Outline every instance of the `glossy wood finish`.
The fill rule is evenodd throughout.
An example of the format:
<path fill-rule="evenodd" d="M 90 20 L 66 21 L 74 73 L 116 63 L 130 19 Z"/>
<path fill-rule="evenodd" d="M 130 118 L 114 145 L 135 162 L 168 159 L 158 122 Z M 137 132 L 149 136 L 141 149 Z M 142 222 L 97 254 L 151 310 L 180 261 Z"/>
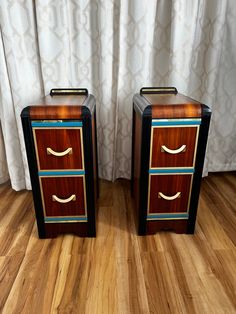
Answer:
<path fill-rule="evenodd" d="M 62 234 L 67 234 L 76 236 L 81 237 L 88 237 L 90 236 L 88 228 L 88 223 L 84 222 L 79 222 L 72 223 L 74 222 L 67 223 L 62 222 L 64 223 L 57 222 L 59 223 L 46 223 L 45 226 L 45 231 L 48 239 L 49 238 L 55 238 Z"/>
<path fill-rule="evenodd" d="M 150 175 L 149 206 L 149 213 L 180 213 L 187 212 L 189 199 L 189 195 L 191 186 L 191 182 L 192 174 L 180 174 L 158 175 Z M 159 192 L 163 193 L 164 195 L 171 196 L 175 195 L 177 192 L 181 192 L 181 196 L 173 200 L 166 200 L 157 196 Z"/>
<path fill-rule="evenodd" d="M 202 116 L 201 104 L 200 103 L 190 98 L 180 94 L 166 94 L 162 95 L 158 94 L 146 94 L 142 96 L 152 105 L 152 117 L 160 119 L 161 118 L 197 118 Z"/>
<path fill-rule="evenodd" d="M 173 228 L 177 233 L 184 232 L 190 234 L 194 234 L 198 204 L 202 173 L 210 119 L 211 111 L 207 106 L 180 94 L 167 94 L 165 89 L 164 94 L 154 94 L 155 89 L 149 88 L 152 93 L 142 94 L 135 94 L 133 98 L 134 113 L 140 117 L 142 133 L 140 142 L 141 144 L 141 152 L 135 152 L 135 140 L 138 129 L 133 126 L 133 144 L 132 169 L 138 168 L 137 161 L 141 158 L 139 173 L 140 174 L 138 192 L 133 194 L 138 210 L 137 221 L 138 219 L 138 234 L 141 235 L 154 232 L 156 225 L 156 231 Z M 148 210 L 148 193 L 147 188 L 149 185 L 148 173 L 176 173 L 177 171 L 182 173 L 193 172 L 191 195 L 189 202 L 189 215 L 186 223 L 186 215 L 183 215 L 182 224 L 180 221 L 174 222 L 171 216 L 160 217 L 160 215 L 153 217 L 147 216 Z M 171 150 L 176 150 L 186 144 L 186 152 L 182 152 L 176 155 L 165 152 L 161 152 L 161 146 L 164 146 Z M 154 129 L 153 140 L 151 138 L 151 127 Z M 173 196 L 176 192 L 172 193 L 166 193 L 166 195 Z M 134 171 L 132 171 L 132 182 L 134 182 Z M 148 145 L 151 141 L 151 153 Z M 174 93 L 176 93 L 175 89 L 171 88 Z M 169 119 L 165 121 L 159 119 Z M 200 124 L 199 127 L 194 124 Z M 151 219 L 155 219 L 152 223 Z M 158 219 L 162 219 L 159 223 Z M 190 188 L 188 183 L 187 188 Z"/>
<path fill-rule="evenodd" d="M 134 141 L 134 147 L 133 158 L 135 158 L 135 160 L 133 172 L 133 189 L 132 194 L 135 195 L 135 200 L 134 198 L 135 203 L 135 207 L 137 212 L 137 217 L 139 216 L 139 212 L 140 192 L 140 180 L 141 160 L 141 140 L 142 130 L 141 117 L 139 116 L 134 112 L 133 119 L 135 136 Z"/>
<path fill-rule="evenodd" d="M 138 232 L 141 235 L 146 233 L 146 208 L 148 200 L 148 186 L 146 183 L 148 180 L 149 156 L 148 152 L 150 151 L 150 140 L 148 141 L 151 135 L 151 112 L 148 106 L 144 111 L 142 115 L 138 110 L 136 111 L 134 106 L 133 116 L 134 120 L 132 140 L 133 141 L 132 148 L 132 165 L 132 194 L 135 200 L 136 215 L 136 219 Z"/>
<path fill-rule="evenodd" d="M 93 149 L 93 140 L 96 140 L 96 136 L 92 136 L 92 122 L 95 118 L 95 99 L 92 95 L 82 96 L 48 96 L 36 103 L 40 105 L 31 106 L 24 108 L 21 114 L 24 136 L 32 186 L 38 230 L 38 234 L 40 238 L 45 238 L 57 236 L 64 233 L 72 233 L 81 236 L 88 237 L 92 237 L 96 236 L 96 206 L 98 193 L 95 195 L 95 190 L 98 191 L 96 176 L 94 174 L 94 159 L 97 161 L 97 156 L 94 158 L 93 154 L 98 152 Z M 54 120 L 58 118 L 61 122 L 82 121 L 83 134 L 84 170 L 85 174 L 86 198 L 87 218 L 87 222 L 82 221 L 76 222 L 54 223 L 45 222 L 43 206 L 39 181 L 39 176 L 45 175 L 38 172 L 37 162 L 31 122 L 38 119 L 42 122 L 41 120 Z M 49 169 L 48 175 L 55 175 L 52 170 L 69 171 L 69 169 Z M 94 126 L 97 124 L 94 120 Z M 72 170 L 81 170 L 77 168 Z M 69 226 L 71 223 L 71 230 Z M 69 175 L 67 173 L 63 175 Z M 57 138 L 60 143 L 61 141 Z"/>
<path fill-rule="evenodd" d="M 169 220 L 161 220 L 151 221 L 147 221 L 147 234 L 152 235 L 152 234 L 156 234 L 158 232 L 167 231 L 174 232 L 178 234 L 182 234 L 187 232 L 187 228 L 188 222 L 186 219 L 178 220 L 174 220 L 176 219 L 171 220 L 167 219 Z"/>
<path fill-rule="evenodd" d="M 193 167 L 196 140 L 197 132 L 197 127 L 152 127 L 153 131 L 152 143 L 151 160 L 150 168 L 163 167 Z M 161 150 L 161 146 L 164 145 L 168 148 L 174 150 L 179 148 L 183 145 L 186 145 L 186 150 L 180 153 L 176 154 L 171 154 L 164 151 L 163 153 Z"/>
<path fill-rule="evenodd" d="M 32 128 L 31 121 L 29 117 L 30 107 L 27 107 L 22 110 L 21 117 L 25 144 L 29 171 L 31 183 L 32 191 L 35 207 L 35 213 L 39 238 L 45 238 L 46 236 L 44 218 L 43 207 L 40 189 L 40 185 L 39 181 L 37 161 Z"/>
<path fill-rule="evenodd" d="M 46 96 L 37 102 L 37 103 L 30 107 L 30 117 L 32 120 L 35 119 L 43 120 L 48 119 L 80 119 L 82 115 L 82 104 L 86 101 L 86 96 Z"/>
<path fill-rule="evenodd" d="M 96 131 L 97 133 L 96 122 L 96 112 L 94 112 L 92 119 L 92 144 L 93 156 L 94 174 L 94 181 L 95 185 L 94 196 L 96 201 L 99 196 L 99 192 L 98 175 L 98 161 L 96 157 L 97 155 L 97 136 Z"/>
<path fill-rule="evenodd" d="M 38 129 L 34 129 L 35 135 L 35 144 L 38 156 L 38 160 L 39 164 L 38 166 L 39 170 L 68 169 L 83 169 L 82 150 L 81 136 L 82 128 L 70 128 L 72 129 L 65 128 L 55 129 L 51 128 L 45 129 L 40 128 Z M 47 149 L 48 147 L 52 149 L 57 152 L 62 152 L 69 148 L 72 148 L 72 153 L 67 155 L 58 157 L 51 154 L 47 154 Z"/>
<path fill-rule="evenodd" d="M 65 176 L 61 177 L 44 177 L 40 178 L 42 186 L 44 203 L 45 207 L 46 217 L 54 216 L 52 217 L 65 216 L 78 216 L 85 215 L 85 208 L 86 206 L 84 196 L 84 180 L 83 176 L 77 177 L 70 177 Z M 76 196 L 76 200 L 68 202 L 63 204 L 52 200 L 52 195 L 56 195 L 59 199 L 65 199 L 69 198 L 73 194 Z"/>
<path fill-rule="evenodd" d="M 236 217 L 235 213 L 236 203 L 235 193 L 236 189 L 236 173 L 213 174 L 203 179 L 195 234 L 191 236 L 165 232 L 147 236 L 138 236 L 135 227 L 133 211 L 133 201 L 130 196 L 129 182 L 120 179 L 113 183 L 102 180 L 98 216 L 98 230 L 96 238 L 80 238 L 69 234 L 52 239 L 40 240 L 37 235 L 32 197 L 32 193 L 27 191 L 15 192 L 7 185 L 0 185 L 0 296 L 0 312 L 4 314 L 29 313 L 35 314 L 43 313 L 128 314 L 144 313 L 149 314 L 186 313 L 209 314 L 236 313 L 236 228 Z"/>
<path fill-rule="evenodd" d="M 90 98 L 88 102 L 88 106 L 92 106 L 90 110 L 83 110 L 82 120 L 83 124 L 83 132 L 84 154 L 85 173 L 86 181 L 85 179 L 86 191 L 87 209 L 88 221 L 88 235 L 92 237 L 96 236 L 96 224 L 97 210 L 96 212 L 98 193 L 98 186 L 95 184 L 98 184 L 98 177 L 95 175 L 97 164 L 98 163 L 94 164 L 94 159 L 93 154 L 98 152 L 93 147 L 97 145 L 92 141 L 95 140 L 96 142 L 96 136 L 93 137 L 92 126 L 96 124 L 95 119 L 96 115 L 95 106 L 95 102 L 94 98 Z M 97 161 L 97 154 L 96 159 Z"/>

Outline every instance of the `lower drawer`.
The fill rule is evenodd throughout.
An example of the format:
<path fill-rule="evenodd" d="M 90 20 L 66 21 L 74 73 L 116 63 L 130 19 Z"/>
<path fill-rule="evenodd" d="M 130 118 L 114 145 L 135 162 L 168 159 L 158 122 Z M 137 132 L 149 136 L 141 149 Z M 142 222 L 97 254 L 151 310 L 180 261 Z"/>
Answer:
<path fill-rule="evenodd" d="M 47 177 L 40 177 L 40 181 L 44 212 L 44 217 L 68 217 L 75 218 L 71 221 L 77 220 L 76 217 L 86 217 L 86 198 L 84 176 L 83 175 L 79 176 Z M 47 220 L 50 221 L 50 219 Z"/>
<path fill-rule="evenodd" d="M 190 199 L 192 180 L 192 174 L 150 174 L 149 179 L 149 187 L 148 210 L 148 215 L 147 217 L 149 220 L 154 219 L 184 219 L 188 218 L 189 201 Z"/>

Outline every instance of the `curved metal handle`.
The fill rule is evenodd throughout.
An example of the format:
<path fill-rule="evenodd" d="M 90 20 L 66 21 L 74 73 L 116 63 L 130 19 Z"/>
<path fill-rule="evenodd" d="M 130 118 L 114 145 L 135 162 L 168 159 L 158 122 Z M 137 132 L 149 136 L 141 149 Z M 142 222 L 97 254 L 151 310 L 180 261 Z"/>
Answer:
<path fill-rule="evenodd" d="M 174 87 L 142 87 L 140 91 L 140 95 L 147 94 L 178 94 L 178 92 L 176 88 Z"/>
<path fill-rule="evenodd" d="M 172 196 L 168 196 L 162 193 L 163 192 L 158 192 L 158 198 L 162 198 L 169 201 L 172 200 L 177 199 L 175 198 L 180 198 L 181 196 L 181 192 L 177 192 L 176 194 Z"/>
<path fill-rule="evenodd" d="M 65 150 L 66 151 L 60 152 L 56 152 L 52 149 L 49 147 L 47 149 L 47 154 L 49 155 L 53 155 L 59 157 L 60 157 L 64 156 L 68 154 L 72 154 L 72 148 L 70 147 Z"/>
<path fill-rule="evenodd" d="M 60 203 L 67 203 L 71 201 L 76 201 L 76 195 L 74 194 L 72 195 L 68 198 L 66 199 L 62 199 L 56 196 L 57 195 L 52 195 L 52 200 L 55 201 L 59 202 Z"/>
<path fill-rule="evenodd" d="M 186 145 L 182 145 L 180 148 L 173 150 L 168 148 L 164 145 L 162 145 L 161 148 L 161 152 L 166 152 L 172 154 L 176 154 L 186 151 Z"/>
<path fill-rule="evenodd" d="M 52 88 L 50 92 L 50 96 L 54 96 L 67 95 L 83 95 L 88 96 L 88 90 L 85 88 Z"/>

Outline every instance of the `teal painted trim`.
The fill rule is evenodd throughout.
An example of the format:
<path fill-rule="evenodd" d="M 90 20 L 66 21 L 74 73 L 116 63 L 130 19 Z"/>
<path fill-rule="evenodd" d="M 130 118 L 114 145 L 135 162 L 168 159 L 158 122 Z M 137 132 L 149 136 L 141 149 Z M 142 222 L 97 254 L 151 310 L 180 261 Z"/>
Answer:
<path fill-rule="evenodd" d="M 83 125 L 81 121 L 61 122 L 38 122 L 32 121 L 31 123 L 32 127 L 82 127 L 82 125 Z"/>
<path fill-rule="evenodd" d="M 151 174 L 160 173 L 193 173 L 195 172 L 194 168 L 187 169 L 185 168 L 173 168 L 168 169 L 149 169 L 149 173 Z"/>
<path fill-rule="evenodd" d="M 151 214 L 147 215 L 147 219 L 164 219 L 181 218 L 185 218 L 183 219 L 189 218 L 189 214 L 187 213 L 183 213 L 177 214 L 179 213 L 174 214 L 172 213 L 170 214 Z"/>
<path fill-rule="evenodd" d="M 83 170 L 79 171 L 39 171 L 38 174 L 40 176 L 55 176 L 72 175 L 84 175 L 85 173 L 85 171 Z"/>
<path fill-rule="evenodd" d="M 63 221 L 87 221 L 87 217 L 47 217 L 43 219 L 46 221 L 44 222 L 51 222 L 58 221 L 56 222 Z"/>
<path fill-rule="evenodd" d="M 167 120 L 165 121 L 152 121 L 152 126 L 173 126 L 190 125 L 196 125 L 196 126 L 201 124 L 201 120 L 185 120 L 175 121 Z"/>

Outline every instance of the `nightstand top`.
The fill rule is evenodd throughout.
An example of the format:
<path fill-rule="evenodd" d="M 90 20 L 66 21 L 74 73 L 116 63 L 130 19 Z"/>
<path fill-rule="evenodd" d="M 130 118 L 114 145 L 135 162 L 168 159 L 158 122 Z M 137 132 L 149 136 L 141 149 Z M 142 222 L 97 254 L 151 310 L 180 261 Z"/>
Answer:
<path fill-rule="evenodd" d="M 93 112 L 95 105 L 95 99 L 93 95 L 89 94 L 85 95 L 48 95 L 39 99 L 35 101 L 23 110 L 22 115 L 29 116 L 31 120 L 52 119 L 82 119 L 83 114 L 90 114 Z"/>
<path fill-rule="evenodd" d="M 181 94 L 174 88 L 170 88 L 170 92 L 167 88 L 160 89 L 162 88 L 142 88 L 140 94 L 136 94 L 133 99 L 136 106 L 138 106 L 140 112 L 150 112 L 153 119 L 162 119 L 185 118 L 201 118 L 203 114 L 203 111 L 209 110 L 209 108 L 203 104 L 191 98 Z"/>

